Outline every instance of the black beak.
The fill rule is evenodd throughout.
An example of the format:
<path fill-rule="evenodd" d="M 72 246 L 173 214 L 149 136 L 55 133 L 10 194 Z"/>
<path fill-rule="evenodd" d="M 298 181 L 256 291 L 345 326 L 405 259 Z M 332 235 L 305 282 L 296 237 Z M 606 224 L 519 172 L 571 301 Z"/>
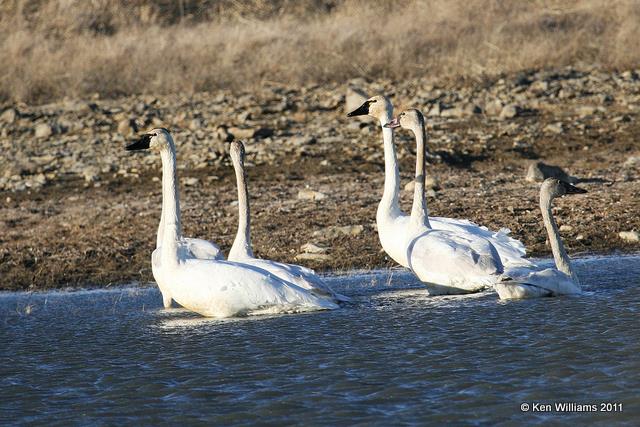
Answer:
<path fill-rule="evenodd" d="M 355 110 L 347 114 L 348 117 L 360 116 L 369 114 L 369 109 L 370 101 L 367 101 Z"/>
<path fill-rule="evenodd" d="M 126 146 L 125 149 L 128 151 L 133 151 L 140 150 L 149 149 L 150 145 L 150 141 L 152 136 L 153 135 L 145 134 L 138 140 Z"/>
<path fill-rule="evenodd" d="M 568 183 L 561 181 L 562 186 L 565 190 L 566 194 L 582 194 L 587 193 L 587 190 L 580 188 Z"/>

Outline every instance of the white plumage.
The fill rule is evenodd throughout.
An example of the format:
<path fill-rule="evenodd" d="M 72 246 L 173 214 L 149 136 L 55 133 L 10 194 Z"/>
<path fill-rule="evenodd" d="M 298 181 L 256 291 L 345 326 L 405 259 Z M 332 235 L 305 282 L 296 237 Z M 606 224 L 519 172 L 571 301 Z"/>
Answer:
<path fill-rule="evenodd" d="M 248 188 L 244 166 L 244 147 L 241 141 L 231 142 L 230 153 L 236 177 L 238 192 L 238 206 L 239 214 L 238 229 L 228 259 L 234 261 L 255 266 L 270 272 L 280 279 L 287 281 L 307 290 L 320 297 L 329 298 L 335 301 L 349 301 L 349 298 L 334 292 L 313 270 L 297 265 L 255 258 L 252 250 L 250 224 L 250 208 Z"/>
<path fill-rule="evenodd" d="M 493 233 L 468 221 L 436 218 L 434 222 L 445 229 L 437 230 L 430 224 L 431 220 L 427 215 L 426 202 L 424 194 L 424 129 L 420 135 L 416 134 L 418 149 L 416 165 L 416 185 L 414 189 L 414 201 L 411 216 L 404 215 L 399 206 L 399 176 L 394 144 L 392 127 L 397 127 L 400 123 L 392 123 L 392 105 L 386 97 L 377 96 L 368 100 L 359 108 L 349 114 L 349 116 L 368 115 L 378 119 L 383 129 L 383 135 L 385 162 L 385 179 L 383 196 L 379 204 L 376 217 L 379 238 L 385 252 L 401 265 L 410 268 L 428 287 L 432 293 L 467 293 L 484 289 L 498 279 L 498 275 L 503 271 L 503 265 L 491 239 L 496 239 L 508 247 L 509 257 L 523 249 L 520 243 L 509 246 L 509 238 L 502 233 Z M 481 234 L 490 235 L 485 239 Z"/>
<path fill-rule="evenodd" d="M 175 162 L 175 146 L 169 133 L 164 129 L 154 129 L 144 136 L 139 141 L 128 146 L 127 150 L 152 149 L 160 151 L 163 162 L 163 213 L 162 238 L 158 248 L 152 253 L 152 267 L 154 276 L 163 294 L 163 299 L 172 298 L 179 304 L 188 309 L 205 316 L 220 317 L 261 313 L 282 313 L 332 309 L 339 308 L 333 302 L 319 297 L 260 268 L 234 262 L 217 260 L 195 258 L 185 242 L 180 238 L 178 189 Z"/>
<path fill-rule="evenodd" d="M 551 206 L 554 198 L 570 194 L 579 194 L 587 191 L 557 179 L 549 178 L 543 182 L 540 192 L 540 206 L 544 224 L 546 228 L 554 257 L 556 268 L 544 268 L 531 264 L 527 266 L 515 266 L 507 269 L 495 287 L 500 299 L 517 299 L 565 295 L 578 295 L 582 293 L 579 280 L 572 266 L 561 239 L 555 219 L 553 218 Z"/>

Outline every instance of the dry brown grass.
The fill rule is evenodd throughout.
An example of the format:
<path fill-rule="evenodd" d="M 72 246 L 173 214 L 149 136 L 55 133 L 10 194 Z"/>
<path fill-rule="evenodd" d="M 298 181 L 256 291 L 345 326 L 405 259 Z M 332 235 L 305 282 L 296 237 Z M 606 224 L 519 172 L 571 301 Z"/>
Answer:
<path fill-rule="evenodd" d="M 82 97 L 95 93 L 107 96 L 141 93 L 191 92 L 224 88 L 249 89 L 266 81 L 296 83 L 342 81 L 355 77 L 404 79 L 430 75 L 439 78 L 490 75 L 522 69 L 570 65 L 593 65 L 605 68 L 636 68 L 640 59 L 640 2 L 632 0 L 558 0 L 538 1 L 458 0 L 368 1 L 356 0 L 252 1 L 160 0 L 115 1 L 99 0 L 6 0 L 0 4 L 0 101 L 46 102 L 67 96 Z"/>

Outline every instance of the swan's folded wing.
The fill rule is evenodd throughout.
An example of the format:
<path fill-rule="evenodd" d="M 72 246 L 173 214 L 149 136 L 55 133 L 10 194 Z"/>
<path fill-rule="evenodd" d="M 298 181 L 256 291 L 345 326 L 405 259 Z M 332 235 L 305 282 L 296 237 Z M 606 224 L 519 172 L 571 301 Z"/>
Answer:
<path fill-rule="evenodd" d="M 338 307 L 329 300 L 320 298 L 303 289 L 278 279 L 266 271 L 242 264 L 225 261 L 209 261 L 190 259 L 180 264 L 175 279 L 181 283 L 174 283 L 172 295 L 177 302 L 187 308 L 206 316 L 223 317 L 269 311 L 273 313 L 333 309 Z"/>
<path fill-rule="evenodd" d="M 416 238 L 409 246 L 409 257 L 412 270 L 422 279 L 432 277 L 442 283 L 446 279 L 453 284 L 456 281 L 479 281 L 487 285 L 493 283 L 490 277 L 494 277 L 501 272 L 501 264 L 494 254 L 490 251 L 478 251 L 472 247 L 468 239 L 462 238 L 452 233 L 443 232 L 436 230 L 432 230 Z M 484 283 L 487 279 L 490 283 Z"/>
<path fill-rule="evenodd" d="M 280 279 L 290 282 L 321 297 L 327 297 L 346 302 L 351 300 L 347 297 L 336 293 L 312 270 L 298 265 L 284 263 L 268 260 L 253 258 L 249 260 L 244 260 L 241 262 L 250 264 L 265 270 L 271 273 Z"/>
<path fill-rule="evenodd" d="M 506 265 L 525 265 L 529 263 L 528 261 L 521 258 L 526 255 L 526 248 L 522 242 L 509 236 L 510 230 L 505 227 L 496 232 L 490 230 L 486 227 L 476 224 L 468 220 L 439 217 L 430 217 L 429 219 L 433 229 L 440 230 L 447 230 L 462 235 L 482 237 L 492 243 L 498 252 L 502 261 Z"/>

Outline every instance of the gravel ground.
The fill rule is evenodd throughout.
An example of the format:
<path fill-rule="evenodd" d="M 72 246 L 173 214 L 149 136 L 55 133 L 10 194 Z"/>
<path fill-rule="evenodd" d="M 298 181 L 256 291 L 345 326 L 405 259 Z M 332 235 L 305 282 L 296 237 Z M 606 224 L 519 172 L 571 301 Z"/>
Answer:
<path fill-rule="evenodd" d="M 296 258 L 319 271 L 394 266 L 381 250 L 375 228 L 375 212 L 383 184 L 383 154 L 380 128 L 371 120 L 347 119 L 345 109 L 359 101 L 358 93 L 344 86 L 266 87 L 258 93 L 201 93 L 196 96 L 130 97 L 113 100 L 71 100 L 43 106 L 7 105 L 0 107 L 0 145 L 5 153 L 0 160 L 0 221 L 3 231 L 0 235 L 0 289 L 39 289 L 73 286 L 97 286 L 152 280 L 150 261 L 160 209 L 160 159 L 155 153 L 127 153 L 122 147 L 138 133 L 159 125 L 171 129 L 177 144 L 184 228 L 186 235 L 209 238 L 228 250 L 234 236 L 237 218 L 235 185 L 225 143 L 235 137 L 246 141 L 255 251 L 260 256 L 291 262 Z M 348 85 L 369 94 L 389 94 L 397 109 L 417 107 L 428 117 L 429 173 L 435 183 L 428 200 L 432 215 L 468 218 L 492 228 L 509 227 L 534 256 L 550 253 L 537 204 L 538 183 L 525 180 L 529 166 L 538 160 L 561 167 L 590 193 L 556 202 L 557 219 L 570 254 L 640 251 L 637 232 L 640 228 L 640 147 L 639 143 L 640 79 L 635 70 L 615 73 L 593 70 L 564 69 L 524 73 L 483 81 L 353 81 Z M 395 133 L 404 184 L 410 182 L 414 165 L 414 141 L 406 130 Z M 408 211 L 412 191 L 402 190 L 403 205 Z M 309 242 L 319 247 L 314 251 L 302 247 Z"/>

